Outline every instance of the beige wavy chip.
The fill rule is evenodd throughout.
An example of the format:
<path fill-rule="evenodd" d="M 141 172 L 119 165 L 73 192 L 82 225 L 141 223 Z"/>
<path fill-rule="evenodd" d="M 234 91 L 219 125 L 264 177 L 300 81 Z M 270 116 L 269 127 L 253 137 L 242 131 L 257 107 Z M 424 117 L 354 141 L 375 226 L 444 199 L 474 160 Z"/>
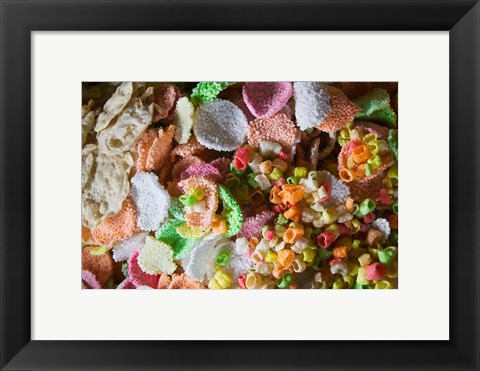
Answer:
<path fill-rule="evenodd" d="M 82 225 L 92 229 L 107 217 L 112 216 L 119 212 L 130 190 L 130 184 L 128 178 L 129 173 L 134 164 L 132 156 L 128 153 L 109 155 L 99 152 L 95 145 L 88 145 L 81 153 L 86 156 L 82 166 Z"/>
<path fill-rule="evenodd" d="M 84 188 L 91 176 L 91 174 L 96 154 L 94 153 L 97 149 L 97 145 L 87 145 L 86 147 L 82 149 L 82 174 L 81 172 L 82 180 L 82 189 Z"/>
<path fill-rule="evenodd" d="M 128 151 L 152 122 L 153 108 L 152 104 L 147 107 L 143 105 L 142 100 L 136 97 L 119 116 L 115 124 L 112 125 L 98 134 L 98 142 L 100 151 L 106 154 L 117 154 Z"/>
<path fill-rule="evenodd" d="M 99 132 L 103 130 L 108 127 L 113 119 L 122 112 L 122 110 L 126 107 L 132 96 L 133 92 L 133 82 L 125 82 L 120 85 L 112 96 L 105 104 L 102 112 L 99 116 L 95 127 L 95 131 Z"/>
<path fill-rule="evenodd" d="M 194 122 L 194 107 L 187 97 L 183 97 L 178 100 L 175 109 L 175 124 L 178 128 L 178 129 L 175 135 L 175 138 L 179 144 L 185 144 L 189 140 Z"/>
<path fill-rule="evenodd" d="M 101 112 L 101 107 L 94 108 L 96 103 L 91 99 L 87 105 L 82 106 L 82 146 L 84 146 L 87 141 L 88 135 L 92 132 L 96 122 L 97 118 Z"/>

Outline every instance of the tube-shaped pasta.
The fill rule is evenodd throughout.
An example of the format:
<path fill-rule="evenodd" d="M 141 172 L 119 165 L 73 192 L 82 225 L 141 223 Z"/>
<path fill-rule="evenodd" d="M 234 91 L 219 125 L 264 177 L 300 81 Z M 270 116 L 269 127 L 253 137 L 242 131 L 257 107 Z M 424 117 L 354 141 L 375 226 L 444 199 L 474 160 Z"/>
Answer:
<path fill-rule="evenodd" d="M 354 204 L 354 200 L 350 197 L 348 197 L 345 203 L 345 207 L 346 207 L 348 211 L 351 211 Z"/>
<path fill-rule="evenodd" d="M 373 155 L 377 155 L 380 153 L 381 149 L 381 145 L 380 141 L 376 141 L 376 140 L 368 143 L 368 148 L 371 154 Z"/>
<path fill-rule="evenodd" d="M 259 262 L 258 262 L 255 267 L 255 271 L 263 275 L 270 275 L 273 269 L 273 265 L 269 263 Z"/>
<path fill-rule="evenodd" d="M 338 246 L 333 249 L 333 256 L 336 257 L 340 258 L 344 258 L 348 257 L 348 254 L 347 247 L 343 246 Z"/>
<path fill-rule="evenodd" d="M 263 260 L 265 253 L 264 253 L 261 251 L 254 251 L 254 253 L 250 256 L 250 260 L 257 263 L 257 262 L 261 262 Z"/>
<path fill-rule="evenodd" d="M 329 224 L 334 223 L 337 219 L 337 215 L 338 217 L 336 210 L 332 208 L 328 208 L 324 210 L 322 214 L 322 219 L 325 224 Z"/>
<path fill-rule="evenodd" d="M 300 237 L 291 247 L 291 249 L 297 254 L 301 254 L 307 247 L 309 242 L 307 238 L 303 237 Z"/>
<path fill-rule="evenodd" d="M 354 161 L 358 164 L 364 163 L 369 159 L 370 155 L 370 153 L 367 147 L 367 146 L 362 144 L 357 146 L 353 149 L 352 156 Z"/>
<path fill-rule="evenodd" d="M 343 276 L 343 280 L 345 284 L 346 288 L 350 288 L 354 285 L 355 281 L 355 279 L 352 275 L 348 274 L 347 274 Z"/>
<path fill-rule="evenodd" d="M 265 261 L 269 263 L 273 263 L 277 260 L 278 256 L 278 254 L 270 250 L 268 250 L 264 258 Z"/>
<path fill-rule="evenodd" d="M 258 288 L 263 289 L 271 289 L 275 288 L 275 282 L 272 280 L 265 280 L 261 286 Z"/>
<path fill-rule="evenodd" d="M 317 272 L 314 274 L 313 281 L 317 283 L 321 283 L 324 282 L 323 276 L 322 272 Z"/>
<path fill-rule="evenodd" d="M 259 151 L 260 155 L 264 158 L 273 158 L 277 156 L 280 152 L 282 150 L 282 146 L 279 143 L 267 141 L 261 141 L 259 147 Z"/>
<path fill-rule="evenodd" d="M 381 157 L 377 155 L 375 155 L 370 158 L 369 158 L 367 162 L 371 167 L 372 169 L 376 169 L 381 167 L 383 163 Z"/>
<path fill-rule="evenodd" d="M 344 285 L 344 283 L 342 279 L 341 278 L 337 278 L 333 283 L 332 285 L 332 289 L 342 289 Z"/>
<path fill-rule="evenodd" d="M 303 252 L 303 261 L 307 263 L 312 263 L 317 253 L 317 249 L 316 248 L 314 245 L 309 245 Z"/>
<path fill-rule="evenodd" d="M 256 189 L 254 188 L 258 188 L 258 185 L 255 179 L 255 176 L 257 176 L 253 173 L 251 173 L 247 175 L 247 182 L 250 187 Z"/>
<path fill-rule="evenodd" d="M 279 242 L 275 247 L 275 251 L 278 252 L 284 249 L 286 244 L 285 243 L 283 240 Z"/>
<path fill-rule="evenodd" d="M 282 238 L 287 228 L 282 225 L 275 225 L 274 228 L 275 233 L 277 236 Z"/>
<path fill-rule="evenodd" d="M 361 285 L 367 285 L 369 284 L 369 280 L 366 278 L 365 271 L 365 266 L 364 268 L 363 266 L 358 269 L 357 278 L 356 282 Z"/>
<path fill-rule="evenodd" d="M 276 234 L 275 237 L 271 240 L 268 242 L 271 249 L 272 248 L 273 248 L 279 243 L 280 239 Z"/>
<path fill-rule="evenodd" d="M 346 263 L 342 262 L 334 264 L 330 267 L 331 274 L 340 274 L 343 276 L 347 274 L 348 272 L 348 267 Z"/>
<path fill-rule="evenodd" d="M 274 181 L 278 180 L 283 177 L 283 175 L 281 171 L 277 168 L 273 168 L 273 170 L 266 176 L 270 179 L 268 180 Z"/>
<path fill-rule="evenodd" d="M 373 141 L 376 141 L 378 137 L 377 134 L 373 133 L 367 133 L 363 138 L 363 142 L 366 144 L 368 144 Z"/>
<path fill-rule="evenodd" d="M 276 159 L 272 161 L 272 165 L 276 168 L 281 172 L 283 173 L 287 171 L 288 167 L 288 163 L 285 161 L 279 158 L 276 158 Z"/>
<path fill-rule="evenodd" d="M 302 214 L 302 210 L 298 207 L 294 205 L 295 206 L 292 206 L 284 212 L 284 216 L 287 218 L 296 222 L 298 222 L 301 220 Z"/>
<path fill-rule="evenodd" d="M 298 179 L 307 177 L 308 173 L 307 168 L 303 167 L 295 167 L 294 170 L 294 177 L 298 178 Z"/>
<path fill-rule="evenodd" d="M 270 188 L 271 186 L 271 184 L 267 176 L 263 174 L 258 174 L 255 178 L 256 181 L 258 185 L 261 190 L 266 190 Z"/>
<path fill-rule="evenodd" d="M 313 221 L 312 223 L 315 228 L 321 228 L 325 225 L 322 219 L 321 215 L 317 215 Z"/>
<path fill-rule="evenodd" d="M 375 289 L 390 289 L 392 288 L 392 284 L 387 280 L 381 280 L 375 283 Z"/>
<path fill-rule="evenodd" d="M 265 160 L 267 161 L 263 161 L 259 166 L 259 169 L 261 173 L 267 175 L 271 173 L 273 169 L 272 162 L 269 160 Z"/>
<path fill-rule="evenodd" d="M 259 289 L 263 284 L 263 278 L 259 273 L 255 272 L 249 272 L 246 276 L 245 284 L 247 289 Z"/>
<path fill-rule="evenodd" d="M 320 202 L 316 201 L 315 201 L 310 204 L 310 208 L 314 211 L 318 213 L 324 212 L 325 208 Z"/>
<path fill-rule="evenodd" d="M 253 173 L 256 174 L 260 173 L 260 169 L 259 168 L 260 164 L 263 160 L 261 156 L 257 153 L 255 153 L 252 158 L 250 162 L 248 164 Z"/>
<path fill-rule="evenodd" d="M 376 206 L 376 204 L 372 199 L 366 198 L 360 204 L 358 213 L 359 213 L 361 217 L 362 217 L 371 212 L 375 210 Z"/>
<path fill-rule="evenodd" d="M 278 255 L 277 262 L 282 266 L 285 268 L 291 267 L 290 266 L 295 258 L 295 255 L 293 251 L 288 249 L 284 249 L 280 251 L 279 250 Z"/>
<path fill-rule="evenodd" d="M 342 181 L 347 183 L 352 181 L 355 180 L 356 176 L 354 172 L 352 170 L 348 169 L 341 169 L 339 172 L 339 176 Z"/>
<path fill-rule="evenodd" d="M 302 257 L 296 257 L 292 263 L 292 265 L 294 272 L 299 273 L 303 272 L 306 268 L 306 263 L 300 258 Z"/>
<path fill-rule="evenodd" d="M 238 203 L 243 204 L 247 204 L 249 200 L 249 188 L 246 184 L 239 187 L 234 191 L 234 195 Z"/>
<path fill-rule="evenodd" d="M 294 244 L 299 238 L 303 237 L 303 232 L 304 234 L 303 228 L 289 227 L 285 232 L 283 236 L 283 240 L 287 243 L 289 243 Z"/>
<path fill-rule="evenodd" d="M 232 173 L 229 173 L 226 178 L 225 183 L 225 185 L 228 189 L 233 190 L 237 189 L 240 184 L 240 180 L 237 176 Z"/>
<path fill-rule="evenodd" d="M 313 232 L 313 229 L 310 227 L 305 227 L 304 230 L 304 237 L 308 239 L 310 239 L 311 236 Z"/>
<path fill-rule="evenodd" d="M 263 203 L 264 201 L 264 194 L 262 190 L 258 189 L 254 190 L 249 193 L 248 203 L 252 205 L 257 206 Z"/>
<path fill-rule="evenodd" d="M 309 178 L 302 178 L 301 181 L 303 184 L 305 193 L 311 193 L 315 192 L 318 188 L 318 183 L 315 179 Z"/>
<path fill-rule="evenodd" d="M 260 241 L 259 241 L 257 237 L 251 237 L 249 241 L 248 239 L 249 248 L 254 249 L 256 248 Z"/>

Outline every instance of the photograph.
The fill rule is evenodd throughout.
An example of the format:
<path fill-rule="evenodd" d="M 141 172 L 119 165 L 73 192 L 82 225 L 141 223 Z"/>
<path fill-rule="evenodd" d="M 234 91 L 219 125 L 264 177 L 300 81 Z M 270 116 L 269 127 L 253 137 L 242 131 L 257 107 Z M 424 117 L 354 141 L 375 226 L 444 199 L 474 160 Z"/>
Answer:
<path fill-rule="evenodd" d="M 127 82 L 82 82 L 81 130 L 82 184 L 81 288 L 87 289 L 398 289 L 398 82 L 318 82 L 314 81 L 280 82 Z"/>

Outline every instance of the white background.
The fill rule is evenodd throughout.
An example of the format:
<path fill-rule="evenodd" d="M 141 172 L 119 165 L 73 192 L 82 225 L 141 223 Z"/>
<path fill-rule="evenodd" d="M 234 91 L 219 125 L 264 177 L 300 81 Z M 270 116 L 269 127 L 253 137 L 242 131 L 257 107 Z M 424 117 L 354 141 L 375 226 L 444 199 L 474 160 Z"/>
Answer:
<path fill-rule="evenodd" d="M 448 33 L 333 33 L 329 32 L 291 33 L 194 33 L 180 32 L 130 33 L 96 33 L 36 32 L 32 34 L 33 168 L 33 193 L 32 338 L 36 340 L 65 339 L 323 339 L 448 339 L 448 294 L 449 288 L 448 247 Z M 237 290 L 80 290 L 81 182 L 80 124 L 81 81 L 299 81 L 399 81 L 400 161 L 400 219 L 399 290 L 271 290 L 259 291 Z"/>

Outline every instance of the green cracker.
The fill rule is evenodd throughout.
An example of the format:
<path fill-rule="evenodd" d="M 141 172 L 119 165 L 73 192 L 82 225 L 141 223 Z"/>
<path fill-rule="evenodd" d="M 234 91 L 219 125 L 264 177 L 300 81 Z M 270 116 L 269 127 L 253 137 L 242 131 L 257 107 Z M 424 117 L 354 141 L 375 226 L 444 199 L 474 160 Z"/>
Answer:
<path fill-rule="evenodd" d="M 223 186 L 218 185 L 218 192 L 219 196 L 223 203 L 223 207 L 224 209 L 222 213 L 227 222 L 227 231 L 224 237 L 230 238 L 237 234 L 240 230 L 243 224 L 243 216 L 239 205 L 229 190 Z"/>

